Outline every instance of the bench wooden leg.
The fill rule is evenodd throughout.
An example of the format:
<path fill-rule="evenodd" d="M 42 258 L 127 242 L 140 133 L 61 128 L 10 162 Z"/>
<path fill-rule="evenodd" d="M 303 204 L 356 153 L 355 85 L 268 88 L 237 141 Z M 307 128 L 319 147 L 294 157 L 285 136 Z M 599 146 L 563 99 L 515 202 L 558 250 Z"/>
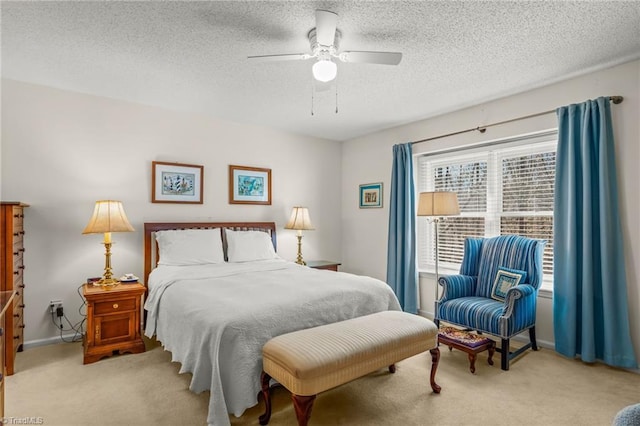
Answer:
<path fill-rule="evenodd" d="M 259 417 L 259 424 L 264 426 L 268 424 L 270 419 L 271 413 L 271 403 L 270 386 L 269 386 L 271 378 L 268 374 L 263 371 L 261 375 L 261 380 L 262 392 L 263 398 L 265 402 L 265 413 Z"/>
<path fill-rule="evenodd" d="M 432 359 L 432 364 L 431 368 L 430 381 L 431 386 L 434 393 L 440 393 L 441 388 L 435 381 L 435 377 L 439 361 L 440 356 L 440 352 L 438 347 L 437 347 L 430 350 L 431 355 Z"/>
<path fill-rule="evenodd" d="M 309 420 L 311 415 L 312 408 L 316 395 L 307 396 L 303 396 L 292 394 L 292 397 L 298 423 L 299 426 L 307 426 Z"/>

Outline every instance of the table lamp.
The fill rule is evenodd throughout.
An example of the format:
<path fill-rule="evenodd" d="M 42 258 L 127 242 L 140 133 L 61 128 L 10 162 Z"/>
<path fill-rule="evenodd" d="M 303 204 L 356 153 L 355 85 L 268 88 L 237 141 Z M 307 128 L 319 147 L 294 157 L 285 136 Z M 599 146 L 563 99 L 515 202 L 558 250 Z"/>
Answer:
<path fill-rule="evenodd" d="M 121 202 L 112 200 L 101 200 L 96 202 L 93 214 L 88 224 L 82 233 L 85 234 L 100 233 L 104 233 L 105 257 L 105 267 L 103 277 L 99 280 L 92 283 L 96 286 L 108 287 L 118 285 L 120 282 L 112 277 L 111 258 L 111 248 L 112 244 L 111 237 L 111 232 L 131 232 L 135 230 L 128 221 Z"/>
<path fill-rule="evenodd" d="M 295 206 L 292 210 L 289 220 L 285 226 L 285 229 L 292 229 L 297 230 L 298 248 L 296 264 L 297 263 L 301 265 L 306 265 L 306 263 L 303 259 L 301 250 L 302 230 L 315 230 L 310 220 L 308 209 L 305 207 L 301 207 Z"/>
<path fill-rule="evenodd" d="M 439 255 L 438 250 L 438 225 L 444 216 L 460 215 L 460 211 L 457 198 L 457 194 L 453 192 L 435 191 L 437 192 L 423 192 L 419 194 L 418 210 L 417 215 L 431 217 L 435 225 L 435 272 L 436 276 L 435 291 L 435 301 L 438 301 L 438 283 L 439 279 L 438 264 Z"/>

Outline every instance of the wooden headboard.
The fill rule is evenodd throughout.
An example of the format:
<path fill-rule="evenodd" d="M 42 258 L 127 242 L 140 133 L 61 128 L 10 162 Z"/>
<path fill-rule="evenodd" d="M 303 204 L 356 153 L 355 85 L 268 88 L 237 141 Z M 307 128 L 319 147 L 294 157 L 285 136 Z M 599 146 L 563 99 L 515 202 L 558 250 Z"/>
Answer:
<path fill-rule="evenodd" d="M 275 222 L 172 222 L 156 223 L 144 223 L 144 282 L 146 287 L 149 275 L 156 265 L 159 258 L 157 247 L 154 236 L 155 232 L 163 230 L 196 229 L 219 228 L 227 228 L 236 231 L 242 231 L 253 230 L 266 232 L 270 234 L 274 249 L 277 250 L 276 239 L 276 227 Z M 224 232 L 222 232 L 223 245 L 226 247 L 226 238 Z"/>

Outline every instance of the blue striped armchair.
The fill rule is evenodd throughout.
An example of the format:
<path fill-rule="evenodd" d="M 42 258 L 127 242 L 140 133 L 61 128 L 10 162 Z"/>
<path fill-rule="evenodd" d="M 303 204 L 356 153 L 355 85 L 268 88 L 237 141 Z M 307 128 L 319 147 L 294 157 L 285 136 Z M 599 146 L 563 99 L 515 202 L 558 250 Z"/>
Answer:
<path fill-rule="evenodd" d="M 535 335 L 536 305 L 537 294 L 543 279 L 542 264 L 543 251 L 546 241 L 533 239 L 514 235 L 504 235 L 490 238 L 466 238 L 463 259 L 459 275 L 440 276 L 439 283 L 444 289 L 442 296 L 436 303 L 436 324 L 442 321 L 480 332 L 501 337 L 501 370 L 508 370 L 510 360 L 528 349 L 538 350 Z M 512 353 L 509 348 L 510 339 L 525 330 L 529 331 L 530 342 Z"/>

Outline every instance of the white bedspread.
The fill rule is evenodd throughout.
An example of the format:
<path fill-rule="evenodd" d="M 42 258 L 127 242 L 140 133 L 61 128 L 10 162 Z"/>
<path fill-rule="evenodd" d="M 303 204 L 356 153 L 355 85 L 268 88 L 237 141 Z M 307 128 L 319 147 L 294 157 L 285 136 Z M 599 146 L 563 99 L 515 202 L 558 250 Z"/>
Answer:
<path fill-rule="evenodd" d="M 190 266 L 186 267 L 164 266 L 155 269 L 149 277 L 149 292 L 145 307 L 148 312 L 145 335 L 151 337 L 155 334 L 166 350 L 172 351 L 172 360 L 181 363 L 180 373 L 190 372 L 194 375 L 189 388 L 194 392 L 211 391 L 207 423 L 215 426 L 230 425 L 228 413 L 239 416 L 248 408 L 257 404 L 262 366 L 262 347 L 271 337 L 297 330 L 335 322 L 384 310 L 401 310 L 398 301 L 388 284 L 376 279 L 339 272 L 312 269 L 282 260 Z"/>

